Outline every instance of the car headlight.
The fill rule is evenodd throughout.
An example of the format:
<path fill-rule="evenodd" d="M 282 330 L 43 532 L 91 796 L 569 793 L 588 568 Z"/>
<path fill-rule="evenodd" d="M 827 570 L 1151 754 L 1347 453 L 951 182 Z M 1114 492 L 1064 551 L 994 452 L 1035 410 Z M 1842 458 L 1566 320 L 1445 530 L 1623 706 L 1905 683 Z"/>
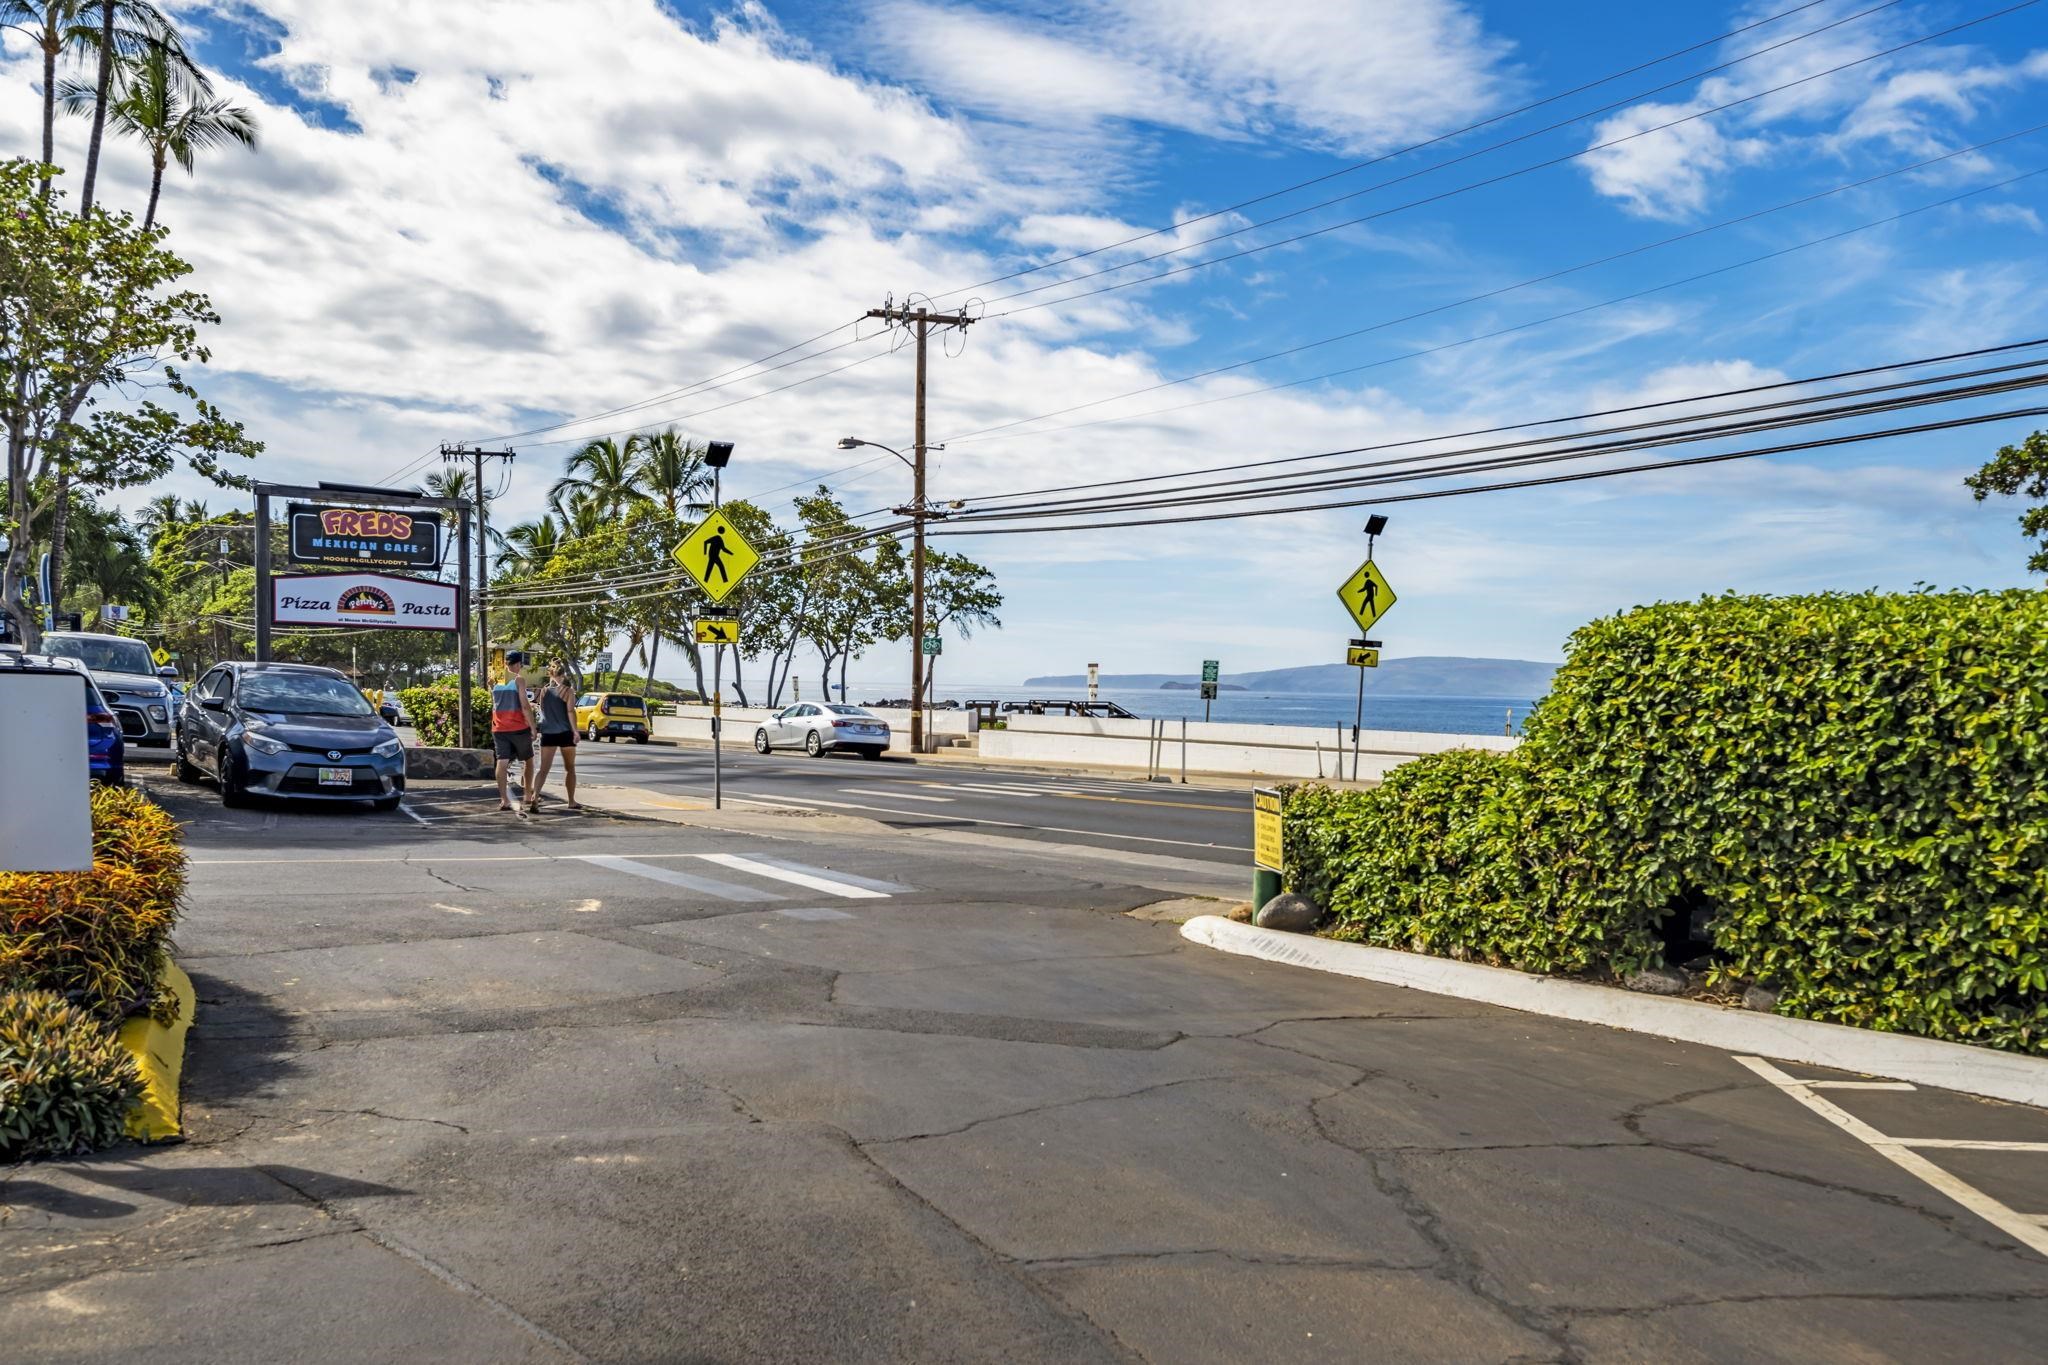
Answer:
<path fill-rule="evenodd" d="M 376 744 L 372 749 L 373 755 L 391 758 L 399 757 L 402 753 L 402 745 L 398 738 L 394 737 Z"/>
<path fill-rule="evenodd" d="M 245 730 L 243 737 L 244 743 L 249 747 L 264 754 L 275 755 L 285 753 L 291 747 L 284 742 L 273 737 L 251 731 Z"/>
<path fill-rule="evenodd" d="M 167 713 L 166 708 L 162 705 L 150 705 L 149 712 L 152 718 L 159 721 L 163 721 L 167 719 Z"/>

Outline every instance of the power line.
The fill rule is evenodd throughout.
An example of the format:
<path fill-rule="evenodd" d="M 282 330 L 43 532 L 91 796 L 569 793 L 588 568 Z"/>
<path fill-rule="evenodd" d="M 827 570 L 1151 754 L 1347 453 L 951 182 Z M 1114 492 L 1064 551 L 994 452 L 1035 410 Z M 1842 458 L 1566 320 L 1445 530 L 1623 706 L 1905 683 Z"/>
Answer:
<path fill-rule="evenodd" d="M 1903 220 L 2030 179 L 2048 169 L 2041 167 L 1983 186 L 1738 261 L 1530 321 L 1287 384 L 1270 386 L 1277 389 L 1426 356 L 1568 319 L 1739 270 Z M 1305 343 L 1034 416 L 1007 421 L 948 438 L 948 444 L 961 444 L 1041 421 L 1205 379 L 1358 337 L 1471 301 L 1463 300 L 1404 317 L 1386 320 Z M 1541 281 L 1544 277 L 1475 297 L 1483 298 Z"/>
<path fill-rule="evenodd" d="M 1711 46 L 1817 6 L 1826 0 L 1810 1 L 1592 81 L 1421 141 L 1364 159 L 1311 178 L 1193 216 L 1172 225 L 1154 228 L 1114 242 L 940 293 L 936 298 L 945 298 L 1016 279 L 1167 234 L 1290 194 L 1494 125 Z M 1885 3 L 1837 22 L 1844 23 L 1900 1 Z M 1689 81 L 1719 68 L 1682 78 Z"/>
<path fill-rule="evenodd" d="M 1381 210 L 1136 279 L 1108 285 L 988 315 L 992 318 L 1008 317 L 1155 282 L 1310 239 L 1491 186 L 1580 159 L 1597 152 L 1704 118 L 1841 72 L 2034 5 L 2040 0 L 2019 0 L 2015 4 L 1859 58 L 1802 77 L 1591 146 Z M 1171 255 L 1204 243 L 1196 243 L 1088 274 L 1040 285 L 989 301 L 995 303 L 1032 294 Z M 1327 202 L 1331 204 L 1441 168 L 1432 166 Z M 1240 233 L 1329 205 L 1324 203 L 1236 231 Z M 1476 151 L 1441 165 L 1450 165 L 1483 153 Z M 1227 233 L 1205 240 L 1213 242 L 1237 233 Z"/>

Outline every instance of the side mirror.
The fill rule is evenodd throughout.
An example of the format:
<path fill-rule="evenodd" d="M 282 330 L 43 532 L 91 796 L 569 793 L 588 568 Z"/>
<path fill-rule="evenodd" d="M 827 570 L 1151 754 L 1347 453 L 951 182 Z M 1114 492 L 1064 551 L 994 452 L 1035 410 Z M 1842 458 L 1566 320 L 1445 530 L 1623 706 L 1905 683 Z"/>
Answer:
<path fill-rule="evenodd" d="M 201 707 L 210 711 L 222 711 L 225 706 L 225 700 L 217 697 L 197 698 Z"/>
<path fill-rule="evenodd" d="M 157 676 L 162 679 L 173 681 L 178 680 L 179 672 L 174 666 L 166 665 L 157 669 Z"/>

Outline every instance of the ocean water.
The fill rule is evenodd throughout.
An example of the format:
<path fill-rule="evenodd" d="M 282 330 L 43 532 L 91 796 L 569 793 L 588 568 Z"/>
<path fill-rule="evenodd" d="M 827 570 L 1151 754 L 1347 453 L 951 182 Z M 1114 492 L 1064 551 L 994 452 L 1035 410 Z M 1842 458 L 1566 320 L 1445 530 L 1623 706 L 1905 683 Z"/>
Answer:
<path fill-rule="evenodd" d="M 1370 729 L 1456 734 L 1491 734 L 1518 733 L 1535 700 L 1523 698 L 1376 695 L 1368 692 L 1364 700 L 1363 725 Z M 1210 706 L 1210 719 L 1220 722 L 1332 727 L 1352 725 L 1357 693 L 1269 693 L 1225 691 Z M 1104 687 L 1098 691 L 1099 700 L 1116 702 L 1141 717 L 1202 719 L 1205 705 L 1196 691 Z M 945 683 L 935 693 L 938 698 L 1016 700 L 1086 698 L 1086 687 L 1069 689 Z M 877 700 L 902 693 L 864 690 L 856 683 L 850 689 L 856 701 Z"/>

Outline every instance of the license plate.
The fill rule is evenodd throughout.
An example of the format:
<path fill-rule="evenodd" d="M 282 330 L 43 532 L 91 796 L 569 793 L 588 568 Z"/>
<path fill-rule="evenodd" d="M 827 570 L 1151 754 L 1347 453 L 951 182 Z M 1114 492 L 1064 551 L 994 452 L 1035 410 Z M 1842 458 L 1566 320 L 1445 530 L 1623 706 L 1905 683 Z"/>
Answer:
<path fill-rule="evenodd" d="M 352 786 L 354 781 L 354 770 L 350 768 L 323 768 L 318 769 L 318 784 L 324 786 Z"/>
<path fill-rule="evenodd" d="M 618 728 L 628 732 L 639 731 L 642 727 L 636 723 L 622 723 Z"/>

